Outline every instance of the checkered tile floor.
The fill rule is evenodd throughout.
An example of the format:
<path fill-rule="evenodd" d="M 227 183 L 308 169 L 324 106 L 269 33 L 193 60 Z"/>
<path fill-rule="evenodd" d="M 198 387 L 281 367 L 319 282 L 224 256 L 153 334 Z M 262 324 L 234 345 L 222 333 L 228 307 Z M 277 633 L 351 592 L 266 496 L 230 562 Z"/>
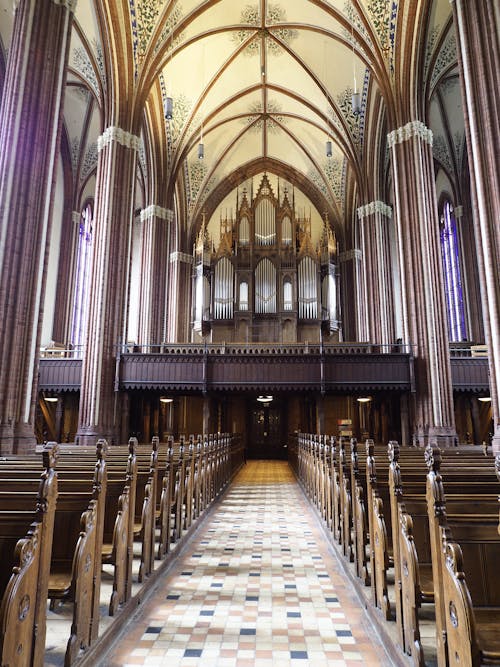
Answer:
<path fill-rule="evenodd" d="M 325 665 L 350 667 L 388 665 L 390 661 L 370 627 L 345 578 L 340 574 L 335 558 L 329 551 L 317 521 L 286 462 L 254 461 L 246 464 L 191 547 L 127 629 L 115 648 L 101 664 L 110 667 L 140 665 L 173 667 L 180 666 L 227 667 Z"/>

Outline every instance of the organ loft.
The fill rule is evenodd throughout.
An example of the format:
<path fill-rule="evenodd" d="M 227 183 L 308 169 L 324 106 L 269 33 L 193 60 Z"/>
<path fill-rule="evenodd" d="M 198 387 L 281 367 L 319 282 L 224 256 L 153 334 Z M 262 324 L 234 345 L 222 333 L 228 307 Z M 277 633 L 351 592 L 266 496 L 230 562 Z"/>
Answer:
<path fill-rule="evenodd" d="M 200 230 L 194 249 L 193 293 L 194 297 L 193 340 L 207 339 L 213 342 L 319 343 L 323 335 L 329 341 L 341 341 L 341 328 L 338 307 L 338 259 L 336 238 L 326 218 L 316 245 L 311 236 L 311 216 L 297 215 L 293 194 L 290 199 L 287 186 L 274 193 L 268 177 L 264 174 L 254 196 L 243 187 L 241 197 L 236 202 L 236 216 L 221 218 L 218 243 L 214 242 L 204 221 Z"/>

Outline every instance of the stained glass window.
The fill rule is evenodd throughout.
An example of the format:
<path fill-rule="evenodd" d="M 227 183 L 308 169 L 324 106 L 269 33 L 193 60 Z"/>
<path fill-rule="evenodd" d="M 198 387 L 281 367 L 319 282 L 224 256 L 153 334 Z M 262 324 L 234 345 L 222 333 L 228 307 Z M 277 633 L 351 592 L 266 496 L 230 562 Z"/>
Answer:
<path fill-rule="evenodd" d="M 443 215 L 441 219 L 441 244 L 448 323 L 450 341 L 457 342 L 467 339 L 467 334 L 465 324 L 465 315 L 460 264 L 459 246 L 456 221 L 451 204 L 447 201 L 444 206 Z"/>

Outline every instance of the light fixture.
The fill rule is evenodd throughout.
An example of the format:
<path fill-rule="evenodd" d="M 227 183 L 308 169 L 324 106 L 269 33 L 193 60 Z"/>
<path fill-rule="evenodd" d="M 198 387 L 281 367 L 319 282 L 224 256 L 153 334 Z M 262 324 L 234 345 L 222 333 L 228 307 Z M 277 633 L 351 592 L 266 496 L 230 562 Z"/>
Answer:
<path fill-rule="evenodd" d="M 355 82 L 355 90 L 352 95 L 352 113 L 355 115 L 359 115 L 361 112 L 361 93 L 356 91 L 356 80 Z"/>
<path fill-rule="evenodd" d="M 273 396 L 265 396 L 261 395 L 257 397 L 257 401 L 263 403 L 268 403 L 272 401 L 273 400 Z"/>
<path fill-rule="evenodd" d="M 360 397 L 356 400 L 360 403 L 367 403 L 372 401 L 371 397 Z"/>
<path fill-rule="evenodd" d="M 171 120 L 173 117 L 173 101 L 171 89 L 172 89 L 172 66 L 173 44 L 173 25 L 171 31 L 170 49 L 169 66 L 169 76 L 168 80 L 169 88 L 167 96 L 165 100 L 165 104 L 164 111 L 166 120 Z"/>
<path fill-rule="evenodd" d="M 478 397 L 478 401 L 483 402 L 491 402 L 491 397 L 489 396 L 484 396 L 482 397 Z"/>
<path fill-rule="evenodd" d="M 324 73 L 325 89 L 327 105 L 325 118 L 328 126 L 328 114 L 329 110 L 328 97 L 328 75 L 327 77 L 328 70 L 327 65 L 326 44 L 326 40 L 324 43 Z M 333 154 L 332 143 L 329 130 L 326 138 L 325 149 L 326 157 L 331 158 Z"/>
<path fill-rule="evenodd" d="M 58 402 L 58 397 L 50 396 L 49 397 L 45 397 L 45 401 L 50 403 L 54 403 Z"/>
<path fill-rule="evenodd" d="M 168 96 L 165 101 L 165 119 L 167 120 L 171 120 L 173 116 L 173 98 L 169 96 Z"/>
<path fill-rule="evenodd" d="M 201 117 L 200 138 L 198 146 L 197 155 L 199 160 L 203 160 L 205 155 L 204 151 L 203 134 L 204 115 L 205 95 L 205 42 L 203 42 L 202 72 L 202 86 L 203 94 L 201 100 Z"/>
<path fill-rule="evenodd" d="M 173 398 L 169 397 L 160 397 L 160 402 L 166 404 L 171 403 L 173 402 Z"/>
<path fill-rule="evenodd" d="M 352 113 L 357 116 L 361 113 L 361 93 L 357 91 L 357 84 L 356 75 L 355 60 L 354 37 L 353 27 L 354 23 L 354 16 L 355 12 L 354 7 L 352 7 L 351 26 L 352 53 L 353 70 L 354 88 L 351 101 L 352 105 Z"/>

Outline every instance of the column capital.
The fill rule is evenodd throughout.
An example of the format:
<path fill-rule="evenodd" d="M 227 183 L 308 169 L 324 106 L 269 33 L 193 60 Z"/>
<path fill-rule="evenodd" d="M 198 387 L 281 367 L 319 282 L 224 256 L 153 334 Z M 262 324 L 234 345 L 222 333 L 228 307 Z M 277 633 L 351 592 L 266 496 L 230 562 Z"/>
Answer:
<path fill-rule="evenodd" d="M 462 205 L 458 205 L 454 207 L 454 215 L 456 220 L 458 220 L 462 218 L 463 216 L 463 207 Z"/>
<path fill-rule="evenodd" d="M 76 9 L 77 1 L 79 0 L 51 0 L 57 5 L 58 5 L 66 7 L 70 12 L 74 13 Z"/>
<path fill-rule="evenodd" d="M 79 224 L 81 220 L 81 212 L 76 210 L 75 209 L 72 213 L 72 222 L 75 224 Z"/>
<path fill-rule="evenodd" d="M 358 208 L 357 207 L 357 211 L 358 219 L 361 220 L 366 217 L 373 214 L 380 214 L 388 218 L 392 218 L 392 208 L 380 200 L 376 200 Z"/>
<path fill-rule="evenodd" d="M 77 1 L 79 0 L 52 0 L 54 4 L 67 8 L 70 12 L 74 13 L 76 9 Z M 17 10 L 20 0 L 14 0 L 14 11 Z"/>
<path fill-rule="evenodd" d="M 170 224 L 173 220 L 173 210 L 160 207 L 160 206 L 153 204 L 142 210 L 140 214 L 140 218 L 141 222 L 143 222 L 150 218 L 155 217 L 165 220 Z"/>
<path fill-rule="evenodd" d="M 170 262 L 172 263 L 176 262 L 180 262 L 192 265 L 194 263 L 194 259 L 191 255 L 178 251 L 176 251 L 170 254 Z"/>
<path fill-rule="evenodd" d="M 137 151 L 140 145 L 140 138 L 137 136 L 116 126 L 109 126 L 98 139 L 97 142 L 98 152 L 102 151 L 107 145 L 114 141 L 122 145 L 127 148 L 130 148 Z"/>
<path fill-rule="evenodd" d="M 395 145 L 402 143 L 413 138 L 420 138 L 432 147 L 433 143 L 433 133 L 423 122 L 416 120 L 417 121 L 412 121 L 403 126 L 388 133 L 387 137 L 389 149 Z"/>
<path fill-rule="evenodd" d="M 340 253 L 339 257 L 339 261 L 346 262 L 352 260 L 356 260 L 360 261 L 362 258 L 362 252 L 359 248 L 355 248 L 350 250 Z"/>

